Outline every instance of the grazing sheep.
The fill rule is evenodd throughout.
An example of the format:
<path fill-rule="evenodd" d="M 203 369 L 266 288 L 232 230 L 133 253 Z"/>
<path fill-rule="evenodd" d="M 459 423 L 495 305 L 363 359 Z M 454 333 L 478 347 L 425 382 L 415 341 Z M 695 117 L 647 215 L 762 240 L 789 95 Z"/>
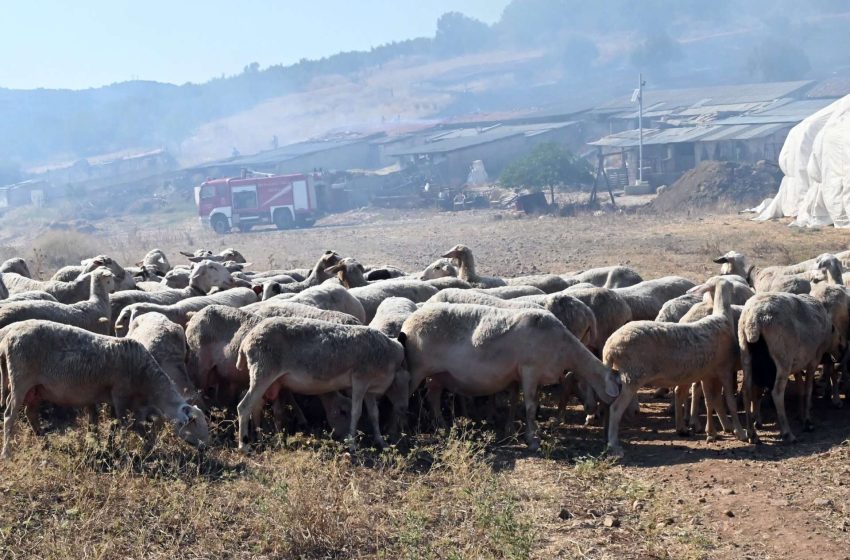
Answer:
<path fill-rule="evenodd" d="M 156 248 L 149 251 L 137 265 L 143 268 L 143 269 L 152 271 L 159 276 L 163 276 L 172 269 L 172 267 L 164 251 L 160 249 Z"/>
<path fill-rule="evenodd" d="M 593 313 L 596 320 L 596 339 L 589 345 L 589 349 L 597 356 L 601 358 L 603 348 L 612 333 L 633 319 L 631 309 L 624 299 L 614 290 L 599 287 L 585 288 L 571 287 L 563 293 L 576 298 L 587 306 Z"/>
<path fill-rule="evenodd" d="M 90 281 L 89 274 L 83 274 L 70 282 L 52 281 L 41 281 L 35 280 L 11 272 L 0 275 L 11 296 L 22 292 L 41 291 L 48 293 L 61 303 L 70 304 L 86 300 L 90 295 Z"/>
<path fill-rule="evenodd" d="M 415 303 L 403 297 L 390 297 L 381 302 L 372 320 L 368 326 L 381 332 L 391 338 L 397 338 L 404 322 L 417 308 Z"/>
<path fill-rule="evenodd" d="M 715 286 L 713 315 L 692 323 L 685 324 L 661 323 L 649 320 L 634 321 L 617 330 L 607 341 L 603 350 L 603 363 L 619 373 L 622 390 L 609 409 L 608 448 L 612 454 L 619 456 L 623 453 L 618 436 L 619 424 L 623 414 L 641 387 L 649 384 L 685 388 L 697 381 L 702 381 L 706 390 L 707 408 L 717 410 L 721 418 L 726 414 L 719 388 L 722 387 L 726 402 L 731 412 L 736 436 L 743 438 L 745 434 L 738 420 L 731 372 L 735 362 L 734 346 L 736 342 L 730 299 L 730 285 L 722 280 Z M 677 431 L 687 433 L 681 404 L 675 411 Z M 717 437 L 710 413 L 706 428 L 709 439 Z M 684 397 L 677 402 L 684 403 Z"/>
<path fill-rule="evenodd" d="M 0 264 L 0 273 L 14 273 L 27 278 L 32 278 L 32 275 L 25 260 L 18 257 L 9 259 Z"/>
<path fill-rule="evenodd" d="M 167 272 L 160 281 L 165 287 L 175 289 L 182 289 L 188 287 L 190 275 L 192 269 L 188 268 L 179 268 L 175 267 Z"/>
<path fill-rule="evenodd" d="M 691 293 L 687 293 L 670 300 L 664 303 L 654 320 L 658 322 L 663 322 L 678 323 L 680 319 L 684 316 L 695 306 L 702 302 L 702 296 Z"/>
<path fill-rule="evenodd" d="M 336 275 L 343 286 L 349 289 L 353 288 L 366 286 L 370 284 L 365 277 L 365 267 L 357 261 L 349 256 L 341 259 L 331 266 L 324 270 L 330 276 Z"/>
<path fill-rule="evenodd" d="M 83 260 L 80 266 L 67 266 L 62 268 L 54 274 L 51 280 L 56 281 L 68 282 L 72 281 L 82 274 L 88 273 L 100 267 L 106 267 L 111 271 L 114 277 L 116 285 L 116 290 L 131 290 L 136 288 L 135 281 L 132 275 L 127 273 L 125 269 L 112 258 L 105 255 L 99 255 L 92 258 Z"/>
<path fill-rule="evenodd" d="M 538 304 L 558 318 L 571 333 L 583 344 L 589 348 L 595 344 L 598 335 L 595 315 L 591 309 L 579 299 L 568 294 L 556 293 L 543 296 L 525 296 L 511 301 L 529 302 Z"/>
<path fill-rule="evenodd" d="M 535 302 L 526 301 L 522 298 L 518 298 L 513 300 L 504 299 L 490 295 L 483 291 L 476 290 L 450 289 L 446 289 L 437 293 L 427 300 L 427 303 L 443 303 L 466 304 L 486 305 L 499 308 L 520 309 L 542 309 L 542 306 Z"/>
<path fill-rule="evenodd" d="M 534 286 L 502 286 L 504 287 L 482 288 L 473 288 L 473 289 L 486 294 L 504 299 L 512 299 L 527 296 L 545 295 L 545 292 Z"/>
<path fill-rule="evenodd" d="M 268 299 L 280 294 L 293 293 L 297 293 L 322 284 L 322 283 L 333 276 L 327 272 L 327 269 L 339 262 L 341 258 L 336 252 L 329 250 L 323 253 L 305 280 L 298 282 L 283 284 L 275 282 L 269 282 L 264 285 L 263 295 L 263 299 Z"/>
<path fill-rule="evenodd" d="M 273 305 L 282 301 L 306 304 L 321 309 L 337 311 L 349 314 L 362 323 L 366 323 L 366 313 L 359 299 L 354 296 L 336 281 L 327 281 L 317 286 L 314 286 L 296 294 L 282 294 L 246 307 L 246 311 L 253 311 L 266 305 Z"/>
<path fill-rule="evenodd" d="M 178 391 L 190 404 L 197 405 L 201 403 L 200 395 L 188 375 L 186 363 L 187 346 L 183 327 L 172 322 L 165 316 L 159 313 L 152 312 L 135 318 L 130 324 L 126 338 L 140 342 L 151 355 L 174 384 Z"/>
<path fill-rule="evenodd" d="M 635 271 L 629 267 L 621 266 L 608 266 L 588 270 L 577 274 L 564 276 L 565 280 L 577 283 L 589 283 L 597 287 L 604 287 L 610 289 L 628 287 L 643 282 L 643 278 Z"/>
<path fill-rule="evenodd" d="M 76 327 L 31 319 L 9 328 L 0 344 L 0 371 L 9 384 L 10 391 L 4 416 L 4 439 L 1 457 L 7 459 L 11 457 L 11 443 L 16 419 L 22 407 L 27 404 L 27 415 L 35 431 L 39 433 L 38 404 L 43 400 L 60 406 L 87 407 L 109 401 L 118 417 L 124 419 L 130 411 L 139 422 L 155 416 L 162 416 L 174 422 L 178 435 L 195 446 L 208 443 L 209 433 L 205 417 L 197 407 L 189 405 L 150 354 L 138 341 L 97 335 Z"/>
<path fill-rule="evenodd" d="M 549 294 L 561 291 L 569 287 L 570 283 L 558 275 L 550 274 L 540 274 L 510 278 L 506 278 L 507 286 L 531 286 L 539 289 L 545 293 Z"/>
<path fill-rule="evenodd" d="M 4 300 L 8 298 L 10 294 L 9 293 L 2 278 L 2 274 L 0 274 L 0 300 Z"/>
<path fill-rule="evenodd" d="M 659 313 L 664 304 L 668 301 L 684 294 L 696 285 L 691 281 L 677 276 L 669 276 L 661 278 L 649 280 L 624 288 L 616 288 L 614 291 L 623 298 L 632 310 L 632 320 L 653 320 Z"/>
<path fill-rule="evenodd" d="M 784 393 L 790 375 L 805 371 L 804 430 L 812 430 L 811 403 L 814 373 L 826 354 L 843 355 L 847 348 L 848 295 L 843 287 L 821 283 L 813 294 L 759 293 L 744 306 L 739 324 L 738 333 L 744 379 L 744 397 L 750 443 L 759 443 L 754 423 L 757 399 L 763 389 L 769 389 L 776 409 L 781 439 L 788 442 L 795 441 L 785 410 Z"/>
<path fill-rule="evenodd" d="M 248 288 L 234 288 L 209 295 L 186 298 L 172 304 L 165 305 L 146 302 L 134 303 L 122 309 L 115 323 L 115 333 L 122 334 L 127 332 L 130 322 L 147 313 L 155 312 L 163 315 L 176 324 L 185 327 L 190 315 L 210 305 L 222 305 L 230 307 L 241 307 L 257 302 L 258 296 L 254 291 Z"/>
<path fill-rule="evenodd" d="M 339 311 L 318 308 L 313 306 L 288 300 L 277 300 L 273 299 L 256 308 L 249 311 L 250 306 L 243 307 L 242 309 L 250 312 L 260 318 L 279 317 L 285 316 L 307 318 L 327 321 L 340 324 L 355 325 L 362 325 L 363 323 L 353 316 L 347 313 Z"/>
<path fill-rule="evenodd" d="M 132 291 L 125 291 L 116 293 L 110 298 L 111 316 L 115 318 L 119 317 L 123 309 L 129 305 L 136 303 L 153 303 L 163 305 L 169 305 L 188 298 L 207 294 L 215 288 L 226 289 L 234 286 L 235 281 L 230 274 L 221 264 L 210 261 L 206 261 L 197 265 L 191 272 L 190 283 L 188 287 L 179 290 L 173 289 L 156 292 Z"/>
<path fill-rule="evenodd" d="M 703 295 L 707 293 L 713 293 L 717 282 L 722 279 L 730 284 L 732 306 L 742 305 L 755 294 L 744 278 L 736 275 L 727 275 L 725 276 L 715 276 L 710 278 L 705 282 L 692 288 L 685 294 L 672 299 L 665 302 L 655 319 L 660 322 L 679 322 L 692 308 L 703 301 Z"/>
<path fill-rule="evenodd" d="M 248 440 L 248 420 L 264 398 L 274 400 L 281 389 L 287 389 L 296 393 L 315 395 L 347 389 L 351 389 L 351 417 L 349 435 L 352 448 L 364 402 L 373 428 L 376 443 L 383 447 L 385 443 L 380 432 L 377 398 L 387 393 L 396 410 L 406 411 L 407 403 L 408 375 L 402 367 L 405 355 L 402 345 L 377 330 L 364 326 L 341 325 L 309 319 L 283 318 L 270 318 L 263 321 L 252 330 L 240 345 L 237 368 L 249 372 L 250 382 L 249 389 L 237 407 L 239 419 L 239 449 L 245 451 Z"/>
<path fill-rule="evenodd" d="M 369 266 L 365 267 L 365 280 L 371 282 L 408 276 L 406 272 L 395 266 L 385 264 L 378 266 Z"/>
<path fill-rule="evenodd" d="M 358 300 L 363 307 L 365 314 L 364 324 L 372 321 L 381 302 L 389 297 L 403 297 L 416 303 L 425 301 L 438 292 L 436 288 L 425 282 L 411 279 L 393 279 L 378 282 L 367 286 L 353 288 L 347 291 Z"/>
<path fill-rule="evenodd" d="M 428 399 L 436 420 L 441 424 L 440 397 L 443 389 L 465 396 L 487 396 L 506 390 L 514 383 L 519 383 L 524 394 L 526 413 L 526 438 L 531 450 L 539 447 L 536 432 L 537 391 L 539 386 L 559 383 L 565 371 L 573 371 L 588 382 L 603 401 L 607 402 L 619 392 L 612 372 L 600 363 L 550 312 L 533 309 L 503 309 L 486 306 L 465 304 L 428 303 L 405 320 L 399 339 L 405 346 L 405 353 L 411 377 L 411 389 L 415 389 L 427 377 Z"/>
<path fill-rule="evenodd" d="M 466 245 L 458 244 L 441 257 L 452 259 L 457 262 L 459 268 L 458 273 L 458 277 L 476 287 L 488 288 L 508 285 L 506 281 L 501 278 L 486 276 L 481 276 L 476 273 L 474 258 L 471 250 Z"/>
<path fill-rule="evenodd" d="M 110 333 L 110 295 L 115 289 L 114 275 L 107 268 L 101 268 L 87 274 L 91 295 L 88 300 L 72 304 L 65 304 L 42 300 L 23 300 L 5 304 L 0 307 L 0 328 L 14 323 L 32 319 L 40 319 L 75 326 L 95 333 L 106 334 Z"/>
<path fill-rule="evenodd" d="M 10 303 L 24 301 L 48 301 L 57 302 L 56 298 L 46 292 L 40 291 L 30 291 L 28 292 L 21 292 L 10 296 L 4 300 L 0 300 L 0 306 Z"/>

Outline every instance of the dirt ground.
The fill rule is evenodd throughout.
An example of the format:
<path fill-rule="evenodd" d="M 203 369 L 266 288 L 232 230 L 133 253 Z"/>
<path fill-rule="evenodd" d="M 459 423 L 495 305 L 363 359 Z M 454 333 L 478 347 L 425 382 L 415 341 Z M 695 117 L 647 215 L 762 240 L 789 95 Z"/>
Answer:
<path fill-rule="evenodd" d="M 641 395 L 641 414 L 622 430 L 626 458 L 615 462 L 602 456 L 604 444 L 600 427 L 583 427 L 581 410 L 573 405 L 567 424 L 555 427 L 550 406 L 542 408 L 544 441 L 540 454 L 530 454 L 514 439 L 486 446 L 487 463 L 513 495 L 534 541 L 523 553 L 480 553 L 484 556 L 555 558 L 850 558 L 850 405 L 836 411 L 819 398 L 815 409 L 816 431 L 804 434 L 800 422 L 791 421 L 800 441 L 793 445 L 781 445 L 769 410 L 763 445 L 757 448 L 737 441 L 728 435 L 709 445 L 702 436 L 683 438 L 674 433 L 667 400 L 657 400 L 647 391 Z M 472 247 L 480 273 L 511 276 L 541 272 L 562 273 L 611 264 L 629 264 L 647 278 L 675 274 L 698 280 L 716 273 L 711 259 L 733 248 L 748 255 L 758 264 L 783 264 L 850 247 L 850 233 L 837 230 L 803 231 L 778 223 L 754 223 L 736 214 L 705 215 L 602 212 L 566 218 L 516 216 L 510 212 L 488 211 L 446 213 L 366 209 L 325 219 L 312 229 L 286 232 L 271 231 L 218 236 L 200 229 L 192 219 L 169 225 L 125 220 L 98 225 L 106 232 L 95 239 L 102 251 L 128 261 L 142 256 L 144 249 L 159 246 L 178 262 L 177 249 L 238 247 L 257 268 L 309 265 L 327 248 L 372 264 L 392 264 L 411 270 L 422 268 L 457 242 Z M 32 239 L 11 240 L 4 251 L 28 252 Z M 0 485 L 0 500 L 12 490 L 8 479 Z M 382 556 L 361 550 L 339 556 Z M 421 553 L 404 552 L 409 557 L 444 557 Z M 443 538 L 438 524 L 430 537 Z"/>

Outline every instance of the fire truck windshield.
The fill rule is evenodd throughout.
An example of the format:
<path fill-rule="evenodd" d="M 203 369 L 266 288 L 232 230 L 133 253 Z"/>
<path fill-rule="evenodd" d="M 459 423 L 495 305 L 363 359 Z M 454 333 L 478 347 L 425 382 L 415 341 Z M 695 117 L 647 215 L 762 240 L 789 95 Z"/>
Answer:
<path fill-rule="evenodd" d="M 212 198 L 216 196 L 216 190 L 215 186 L 211 185 L 201 187 L 200 198 L 203 199 L 207 199 Z"/>

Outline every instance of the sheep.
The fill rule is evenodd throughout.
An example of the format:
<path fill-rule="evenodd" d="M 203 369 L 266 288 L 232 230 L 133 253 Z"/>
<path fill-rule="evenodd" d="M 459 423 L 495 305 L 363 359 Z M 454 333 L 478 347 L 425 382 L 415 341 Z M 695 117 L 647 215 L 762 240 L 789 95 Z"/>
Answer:
<path fill-rule="evenodd" d="M 273 300 L 268 301 L 263 305 L 252 310 L 250 312 L 258 317 L 263 318 L 285 316 L 308 318 L 332 322 L 340 324 L 357 325 L 362 325 L 362 322 L 350 314 L 339 311 L 318 308 L 313 306 L 288 300 Z M 242 308 L 247 310 L 247 306 Z"/>
<path fill-rule="evenodd" d="M 732 378 L 729 374 L 735 362 L 734 346 L 736 342 L 730 300 L 730 285 L 723 280 L 716 283 L 712 315 L 695 322 L 686 324 L 661 323 L 649 320 L 634 321 L 618 329 L 607 341 L 603 350 L 603 363 L 619 373 L 621 384 L 620 394 L 609 408 L 608 449 L 614 456 L 623 456 L 618 437 L 619 424 L 623 414 L 642 386 L 653 384 L 685 388 L 695 381 L 702 381 L 706 390 L 707 409 L 715 408 L 722 418 L 726 414 L 718 386 L 722 388 L 730 412 L 736 436 L 743 439 L 746 435 L 738 419 Z M 675 411 L 677 431 L 687 433 L 681 404 Z M 712 417 L 709 413 L 706 429 L 709 440 L 716 437 Z M 677 402 L 684 403 L 684 397 Z"/>
<path fill-rule="evenodd" d="M 129 327 L 126 338 L 140 342 L 151 355 L 173 383 L 178 391 L 190 404 L 197 405 L 201 402 L 199 393 L 189 378 L 186 363 L 187 346 L 183 327 L 172 322 L 163 314 L 152 312 L 133 319 Z"/>
<path fill-rule="evenodd" d="M 192 270 L 188 268 L 179 268 L 175 267 L 165 274 L 160 281 L 166 287 L 174 289 L 182 289 L 188 287 L 189 283 L 189 278 Z"/>
<path fill-rule="evenodd" d="M 586 305 L 593 313 L 596 320 L 596 339 L 587 346 L 596 356 L 601 358 L 603 348 L 606 342 L 615 331 L 632 320 L 632 311 L 626 301 L 614 290 L 599 287 L 585 288 L 572 287 L 562 292 L 577 299 Z"/>
<path fill-rule="evenodd" d="M 695 306 L 699 304 L 703 301 L 702 296 L 691 293 L 687 293 L 665 302 L 659 311 L 654 320 L 658 322 L 662 322 L 677 323 L 684 316 Z"/>
<path fill-rule="evenodd" d="M 542 309 L 542 306 L 535 302 L 525 301 L 521 298 L 513 300 L 508 300 L 487 294 L 485 291 L 456 289 L 446 289 L 437 293 L 427 300 L 427 303 L 445 303 L 468 304 L 486 305 L 499 308 L 522 309 Z"/>
<path fill-rule="evenodd" d="M 844 352 L 847 340 L 847 291 L 842 287 L 823 284 L 815 294 L 759 293 L 745 304 L 739 324 L 738 335 L 744 379 L 744 397 L 749 439 L 750 443 L 760 443 L 754 424 L 756 400 L 762 389 L 770 389 L 776 410 L 782 440 L 788 442 L 796 441 L 785 412 L 784 392 L 790 375 L 805 370 L 804 427 L 807 431 L 812 429 L 811 412 L 811 399 L 814 373 L 825 354 Z"/>
<path fill-rule="evenodd" d="M 70 304 L 86 300 L 90 295 L 90 280 L 88 272 L 79 276 L 71 282 L 51 281 L 38 281 L 12 272 L 2 273 L 2 278 L 11 296 L 22 292 L 43 291 L 48 293 L 61 303 Z"/>
<path fill-rule="evenodd" d="M 405 345 L 405 354 L 411 378 L 411 390 L 428 377 L 428 399 L 437 422 L 441 424 L 440 397 L 443 388 L 465 396 L 483 396 L 499 393 L 518 381 L 524 394 L 526 413 L 526 440 L 531 450 L 539 449 L 536 426 L 537 391 L 539 386 L 559 383 L 564 372 L 570 369 L 586 380 L 605 403 L 618 393 L 613 373 L 600 362 L 548 311 L 532 309 L 505 309 L 469 304 L 428 303 L 411 315 L 403 325 L 399 340 Z"/>
<path fill-rule="evenodd" d="M 32 275 L 24 259 L 18 257 L 9 259 L 0 264 L 0 273 L 14 273 L 27 278 L 32 278 Z"/>
<path fill-rule="evenodd" d="M 347 389 L 351 390 L 350 446 L 354 450 L 357 427 L 364 402 L 373 428 L 375 442 L 382 447 L 386 446 L 380 431 L 377 398 L 386 393 L 397 411 L 406 411 L 407 403 L 408 375 L 402 367 L 406 352 L 400 343 L 369 327 L 342 325 L 309 319 L 285 318 L 269 318 L 256 326 L 241 343 L 236 368 L 249 371 L 250 380 L 249 389 L 237 407 L 239 422 L 239 449 L 246 452 L 248 439 L 248 420 L 263 398 L 274 398 L 281 388 L 304 394 L 319 394 Z"/>
<path fill-rule="evenodd" d="M 238 395 L 248 387 L 249 381 L 247 371 L 237 370 L 236 365 L 239 347 L 242 341 L 249 332 L 266 318 L 278 316 L 289 316 L 314 318 L 342 324 L 361 324 L 349 315 L 336 312 L 320 310 L 301 304 L 286 303 L 263 309 L 264 315 L 256 315 L 240 309 L 214 305 L 203 309 L 192 317 L 186 327 L 187 368 L 191 382 L 202 392 L 214 391 L 214 401 L 225 406 L 231 406 L 237 402 Z M 350 401 L 339 393 L 331 393 L 318 395 L 332 431 L 336 436 L 347 433 L 350 410 Z M 282 410 L 275 400 L 274 414 L 276 423 L 281 422 Z M 300 409 L 296 408 L 296 412 L 300 417 L 300 422 L 307 424 Z"/>
<path fill-rule="evenodd" d="M 0 274 L 0 300 L 4 300 L 8 298 L 10 294 L 4 283 L 2 278 L 2 274 Z"/>
<path fill-rule="evenodd" d="M 147 313 L 153 312 L 160 313 L 176 324 L 185 327 L 190 315 L 210 305 L 222 305 L 232 307 L 241 307 L 256 302 L 258 298 L 256 293 L 248 288 L 235 288 L 204 296 L 190 297 L 171 304 L 164 305 L 160 304 L 145 302 L 131 304 L 122 309 L 116 320 L 114 328 L 116 333 L 121 334 L 127 331 L 130 322 Z"/>
<path fill-rule="evenodd" d="M 569 287 L 570 283 L 558 275 L 550 274 L 533 275 L 508 278 L 505 279 L 508 286 L 531 286 L 539 289 L 545 293 L 549 294 L 561 291 Z"/>
<path fill-rule="evenodd" d="M 392 265 L 384 264 L 385 265 L 373 266 L 369 266 L 365 267 L 365 279 L 370 282 L 403 277 L 408 276 L 404 271 Z"/>
<path fill-rule="evenodd" d="M 365 325 L 367 315 L 360 300 L 353 295 L 336 281 L 327 281 L 319 285 L 311 287 L 297 294 L 282 294 L 245 307 L 250 312 L 268 305 L 273 305 L 282 301 L 306 304 L 321 309 L 337 311 L 349 314 Z"/>
<path fill-rule="evenodd" d="M 233 261 L 237 263 L 245 263 L 247 262 L 244 256 L 238 251 L 232 248 L 227 248 L 214 255 L 210 250 L 197 250 L 193 253 L 182 251 L 180 251 L 180 254 L 187 257 L 190 262 L 198 263 L 207 260 L 217 262 Z"/>
<path fill-rule="evenodd" d="M 166 290 L 157 292 L 129 291 L 119 292 L 110 297 L 111 317 L 116 318 L 120 316 L 122 310 L 129 305 L 142 302 L 168 305 L 187 298 L 197 296 L 202 296 L 210 292 L 214 288 L 226 289 L 235 286 L 235 281 L 227 270 L 219 263 L 208 261 L 198 264 L 192 271 L 189 287 L 179 290 Z"/>
<path fill-rule="evenodd" d="M 627 287 L 613 290 L 624 299 L 632 310 L 632 320 L 652 320 L 657 316 L 665 302 L 682 295 L 695 286 L 693 282 L 684 278 L 676 276 L 669 276 L 646 281 Z"/>
<path fill-rule="evenodd" d="M 456 266 L 452 263 L 452 259 L 446 258 L 440 258 L 429 265 L 415 277 L 422 280 L 432 280 L 445 277 L 457 277 L 459 272 Z"/>
<path fill-rule="evenodd" d="M 370 284 L 364 276 L 365 270 L 364 266 L 351 257 L 347 257 L 341 259 L 331 266 L 324 270 L 330 276 L 336 275 L 343 286 L 349 289 L 353 288 L 366 286 Z"/>
<path fill-rule="evenodd" d="M 390 297 L 381 302 L 377 309 L 375 315 L 368 326 L 381 332 L 391 338 L 397 338 L 401 330 L 402 324 L 411 314 L 417 310 L 416 304 L 410 300 L 402 297 Z"/>
<path fill-rule="evenodd" d="M 695 306 L 703 302 L 703 295 L 707 293 L 713 293 L 717 282 L 722 279 L 730 284 L 731 294 L 731 302 L 733 306 L 742 305 L 755 294 L 744 278 L 737 275 L 713 276 L 703 283 L 692 288 L 685 294 L 666 301 L 654 320 L 662 322 L 677 322 Z"/>
<path fill-rule="evenodd" d="M 556 293 L 542 296 L 526 296 L 509 301 L 527 302 L 534 303 L 553 313 L 576 338 L 590 349 L 597 339 L 597 325 L 595 316 L 592 310 L 580 300 L 568 294 Z"/>
<path fill-rule="evenodd" d="M 110 257 L 105 255 L 99 255 L 92 258 L 83 260 L 80 266 L 67 266 L 62 268 L 54 274 L 51 280 L 55 281 L 68 282 L 72 281 L 82 274 L 88 273 L 100 267 L 106 267 L 113 273 L 116 284 L 116 290 L 131 290 L 136 288 L 133 276 L 127 273 L 123 267 Z"/>
<path fill-rule="evenodd" d="M 609 266 L 591 269 L 576 274 L 562 276 L 565 280 L 578 283 L 590 283 L 597 287 L 605 287 L 610 289 L 628 287 L 643 282 L 643 278 L 635 271 L 629 267 L 621 266 Z"/>
<path fill-rule="evenodd" d="M 297 293 L 309 288 L 320 285 L 332 276 L 326 270 L 340 261 L 341 257 L 337 253 L 331 250 L 326 250 L 319 259 L 305 280 L 298 282 L 283 284 L 272 282 L 265 284 L 263 294 L 263 299 L 267 299 L 276 295 L 288 293 Z"/>
<path fill-rule="evenodd" d="M 43 400 L 62 406 L 87 407 L 109 401 L 119 418 L 125 418 L 130 411 L 137 420 L 146 420 L 153 416 L 162 416 L 174 422 L 179 436 L 193 445 L 205 445 L 210 438 L 204 414 L 196 407 L 189 405 L 143 345 L 135 340 L 114 338 L 96 334 L 72 326 L 31 319 L 11 327 L 0 344 L 0 369 L 10 388 L 4 419 L 4 440 L 0 458 L 9 459 L 11 455 L 11 443 L 16 419 L 23 405 L 27 404 L 27 415 L 36 432 L 40 431 L 38 419 L 38 403 Z"/>
<path fill-rule="evenodd" d="M 462 279 L 452 276 L 445 276 L 447 277 L 431 278 L 433 279 L 424 280 L 424 282 L 440 290 L 452 288 L 465 289 L 471 289 L 471 285 Z"/>
<path fill-rule="evenodd" d="M 90 291 L 91 295 L 88 300 L 72 304 L 64 304 L 57 302 L 33 300 L 17 301 L 0 306 L 0 329 L 10 324 L 31 319 L 41 319 L 75 326 L 98 334 L 108 334 L 110 329 L 110 295 L 115 289 L 115 282 L 113 274 L 107 268 L 101 268 L 87 274 L 86 280 L 90 283 Z"/>
<path fill-rule="evenodd" d="M 160 249 L 156 248 L 149 251 L 137 265 L 144 269 L 152 272 L 159 276 L 163 276 L 172 269 L 172 267 L 165 253 Z"/>
<path fill-rule="evenodd" d="M 489 288 L 507 285 L 506 281 L 502 278 L 486 276 L 481 276 L 476 273 L 474 258 L 471 250 L 466 245 L 458 244 L 441 257 L 456 260 L 459 268 L 458 276 L 465 281 L 477 287 Z"/>
<path fill-rule="evenodd" d="M 10 296 L 4 300 L 0 300 L 0 306 L 11 303 L 23 301 L 46 301 L 57 302 L 56 298 L 49 294 L 42 291 L 29 291 L 27 292 L 20 292 Z"/>
<path fill-rule="evenodd" d="M 394 279 L 380 282 L 372 285 L 350 289 L 349 293 L 357 299 L 363 307 L 365 314 L 364 324 L 370 322 L 374 317 L 380 303 L 389 297 L 403 297 L 417 303 L 426 301 L 438 292 L 437 288 L 418 280 Z"/>
<path fill-rule="evenodd" d="M 502 286 L 504 287 L 482 288 L 473 288 L 473 289 L 486 294 L 504 299 L 512 299 L 525 296 L 545 295 L 545 292 L 534 286 Z"/>
<path fill-rule="evenodd" d="M 826 258 L 823 267 L 820 263 L 821 257 L 828 257 L 832 255 L 825 254 L 820 257 L 789 266 L 773 266 L 761 268 L 749 264 L 745 256 L 735 251 L 730 251 L 712 260 L 721 266 L 720 275 L 734 274 L 744 277 L 756 292 L 774 292 L 778 291 L 796 294 L 802 294 L 809 293 L 811 289 L 811 278 L 810 271 L 828 266 L 832 268 L 837 266 L 840 272 L 840 261 Z"/>

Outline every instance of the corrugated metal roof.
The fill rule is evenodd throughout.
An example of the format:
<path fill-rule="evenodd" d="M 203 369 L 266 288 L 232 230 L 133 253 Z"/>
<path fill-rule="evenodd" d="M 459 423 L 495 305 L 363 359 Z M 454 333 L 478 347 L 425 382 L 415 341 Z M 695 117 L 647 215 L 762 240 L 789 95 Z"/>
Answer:
<path fill-rule="evenodd" d="M 535 136 L 549 131 L 568 127 L 577 123 L 571 122 L 545 123 L 509 126 L 496 126 L 481 130 L 473 128 L 451 130 L 438 135 L 432 136 L 422 145 L 402 148 L 397 150 L 388 150 L 387 155 L 393 156 L 439 154 L 455 151 L 506 139 L 515 136 Z"/>
<path fill-rule="evenodd" d="M 831 98 L 836 99 L 844 96 L 850 94 L 850 76 L 838 77 L 829 78 L 818 83 L 807 92 L 806 97 L 811 98 Z"/>
<path fill-rule="evenodd" d="M 781 98 L 792 97 L 803 89 L 811 85 L 813 81 L 794 81 L 790 82 L 779 82 L 705 87 L 664 90 L 644 89 L 644 103 L 657 109 L 662 109 L 660 104 L 669 109 L 689 107 L 695 105 L 730 105 L 773 101 Z M 629 95 L 611 101 L 595 108 L 597 112 L 614 111 L 622 108 L 627 109 L 634 107 Z"/>
<path fill-rule="evenodd" d="M 724 124 L 728 125 L 741 124 L 764 124 L 777 123 L 796 124 L 835 101 L 831 99 L 807 99 L 805 100 L 783 100 L 763 109 L 748 114 L 728 118 L 715 121 L 715 124 Z"/>
<path fill-rule="evenodd" d="M 644 129 L 643 140 L 644 145 L 658 145 L 697 142 L 745 140 L 765 137 L 790 127 L 789 123 L 772 123 L 755 125 L 717 125 L 669 128 L 665 129 Z M 587 144 L 603 147 L 629 148 L 639 146 L 639 130 L 629 130 L 605 137 Z"/>

